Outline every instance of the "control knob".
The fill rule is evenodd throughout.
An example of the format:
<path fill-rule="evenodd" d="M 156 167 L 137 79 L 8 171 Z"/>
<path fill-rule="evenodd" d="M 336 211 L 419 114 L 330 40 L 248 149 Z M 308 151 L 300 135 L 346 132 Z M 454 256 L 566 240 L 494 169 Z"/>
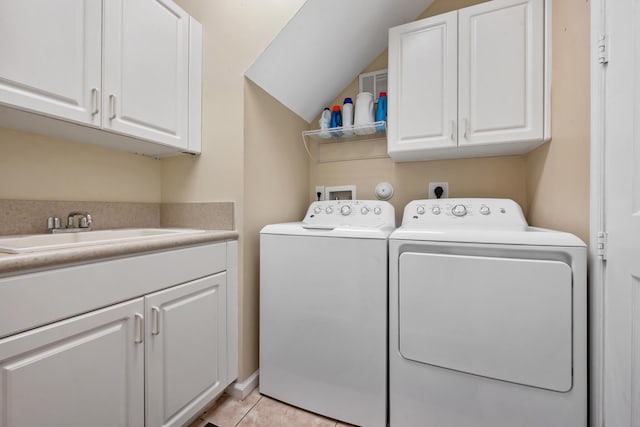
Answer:
<path fill-rule="evenodd" d="M 376 215 L 380 215 L 382 213 L 382 209 L 379 207 L 375 207 L 374 210 L 374 214 Z"/>
<path fill-rule="evenodd" d="M 441 212 L 441 210 L 439 206 L 433 206 L 431 210 L 432 214 L 437 215 L 439 215 Z"/>
<path fill-rule="evenodd" d="M 423 215 L 425 212 L 425 208 L 422 206 L 418 206 L 416 210 L 416 211 L 419 215 Z"/>
<path fill-rule="evenodd" d="M 331 206 L 327 206 L 329 207 L 326 207 L 325 211 L 327 214 L 331 214 L 333 212 L 333 208 Z"/>
<path fill-rule="evenodd" d="M 314 213 L 317 214 L 318 214 L 323 210 L 318 206 L 317 205 L 314 209 Z"/>
<path fill-rule="evenodd" d="M 453 207 L 451 211 L 453 215 L 457 216 L 458 217 L 462 217 L 466 215 L 467 214 L 467 210 L 465 206 L 461 204 L 458 204 Z"/>
<path fill-rule="evenodd" d="M 364 215 L 368 214 L 370 210 L 368 207 L 365 206 L 361 208 L 361 213 Z"/>
<path fill-rule="evenodd" d="M 350 214 L 351 212 L 352 211 L 350 206 L 346 205 L 341 207 L 340 212 L 343 216 L 346 216 Z"/>
<path fill-rule="evenodd" d="M 485 205 L 484 205 L 480 207 L 480 213 L 483 215 L 489 215 L 490 213 L 491 212 L 489 207 Z"/>

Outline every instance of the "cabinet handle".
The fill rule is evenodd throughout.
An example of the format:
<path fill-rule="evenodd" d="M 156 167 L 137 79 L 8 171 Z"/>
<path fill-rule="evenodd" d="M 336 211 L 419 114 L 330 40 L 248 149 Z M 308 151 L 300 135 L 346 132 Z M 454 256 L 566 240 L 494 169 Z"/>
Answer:
<path fill-rule="evenodd" d="M 455 134 L 456 122 L 457 121 L 453 120 L 451 122 L 451 133 L 450 137 L 451 141 L 455 142 L 456 141 Z"/>
<path fill-rule="evenodd" d="M 159 335 L 160 331 L 159 316 L 160 318 L 160 311 L 159 307 L 155 306 L 154 305 L 151 309 L 152 317 L 152 329 L 151 334 L 154 335 Z"/>
<path fill-rule="evenodd" d="M 465 140 L 468 139 L 468 134 L 469 122 L 467 118 L 464 118 L 464 138 Z"/>
<path fill-rule="evenodd" d="M 114 119 L 116 116 L 116 105 L 115 101 L 116 99 L 115 95 L 111 94 L 109 96 L 109 109 L 110 111 L 109 115 L 109 119 Z"/>
<path fill-rule="evenodd" d="M 91 115 L 95 115 L 99 113 L 99 90 L 96 88 L 92 88 L 91 92 L 93 109 L 92 107 Z"/>
<path fill-rule="evenodd" d="M 144 342 L 144 318 L 142 314 L 136 313 L 135 316 L 136 326 L 135 324 L 136 334 L 136 338 L 135 338 L 134 342 L 138 344 Z"/>

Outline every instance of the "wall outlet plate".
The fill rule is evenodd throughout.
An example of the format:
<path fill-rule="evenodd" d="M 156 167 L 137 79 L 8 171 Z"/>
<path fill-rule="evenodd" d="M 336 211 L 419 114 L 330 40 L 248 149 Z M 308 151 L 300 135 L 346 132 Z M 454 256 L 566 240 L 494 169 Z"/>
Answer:
<path fill-rule="evenodd" d="M 316 186 L 315 188 L 315 192 L 313 196 L 313 200 L 316 201 L 320 201 L 325 200 L 325 186 Z"/>
<path fill-rule="evenodd" d="M 449 193 L 448 188 L 448 182 L 430 182 L 429 185 L 428 194 L 428 198 L 431 199 L 436 199 L 438 198 L 435 193 L 435 188 L 440 187 L 444 190 L 440 198 L 442 199 L 447 198 Z"/>
<path fill-rule="evenodd" d="M 344 185 L 342 186 L 336 186 L 326 187 L 326 200 L 357 200 L 356 191 L 356 185 Z"/>

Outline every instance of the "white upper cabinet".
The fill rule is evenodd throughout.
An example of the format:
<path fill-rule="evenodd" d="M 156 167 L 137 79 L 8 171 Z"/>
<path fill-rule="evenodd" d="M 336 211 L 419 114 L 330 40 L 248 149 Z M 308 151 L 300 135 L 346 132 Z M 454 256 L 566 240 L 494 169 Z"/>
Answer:
<path fill-rule="evenodd" d="M 101 52 L 102 0 L 31 0 L 27 1 L 0 1 L 0 84 L 0 102 L 24 109 L 36 111 L 49 115 L 78 122 L 100 126 L 100 116 L 98 112 L 99 91 L 101 87 Z"/>
<path fill-rule="evenodd" d="M 389 39 L 389 84 L 388 147 L 389 155 L 396 161 L 411 161 L 452 158 L 518 154 L 527 152 L 549 139 L 549 52 L 544 49 L 550 33 L 545 21 L 545 0 L 495 0 L 390 29 Z M 443 35 L 435 36 L 426 35 L 432 31 L 438 31 Z"/>
<path fill-rule="evenodd" d="M 460 144 L 479 144 L 537 140 L 543 140 L 544 56 L 543 0 L 502 0 L 497 2 L 490 2 L 459 10 L 459 84 Z"/>
<path fill-rule="evenodd" d="M 188 125 L 189 65 L 189 15 L 173 3 L 160 0 L 132 1 L 109 0 L 104 3 L 104 68 L 102 109 L 107 112 L 104 127 L 122 133 L 187 149 Z"/>
<path fill-rule="evenodd" d="M 27 2 L 0 1 L 0 96 L 0 126 L 93 143 L 154 156 L 176 154 L 182 152 L 199 153 L 201 149 L 201 120 L 202 38 L 201 25 L 170 0 L 62 0 L 53 2 L 48 0 L 31 0 Z"/>
<path fill-rule="evenodd" d="M 388 139 L 393 142 L 396 152 L 411 152 L 422 147 L 440 148 L 456 146 L 457 106 L 457 12 L 452 12 L 391 29 L 389 36 L 389 68 L 395 71 L 389 75 Z"/>

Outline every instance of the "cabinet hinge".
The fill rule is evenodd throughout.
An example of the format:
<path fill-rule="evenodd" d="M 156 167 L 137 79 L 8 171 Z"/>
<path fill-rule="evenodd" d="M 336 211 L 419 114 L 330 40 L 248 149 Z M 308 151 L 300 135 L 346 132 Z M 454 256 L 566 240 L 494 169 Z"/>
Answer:
<path fill-rule="evenodd" d="M 609 52 L 608 44 L 608 40 L 605 34 L 601 34 L 598 40 L 598 46 L 597 44 L 598 53 L 597 58 L 598 56 L 598 63 L 603 65 L 608 63 L 608 50 Z"/>
<path fill-rule="evenodd" d="M 597 235 L 597 249 L 596 247 L 598 257 L 599 257 L 604 261 L 606 260 L 607 250 L 607 233 L 602 231 L 600 231 Z"/>

